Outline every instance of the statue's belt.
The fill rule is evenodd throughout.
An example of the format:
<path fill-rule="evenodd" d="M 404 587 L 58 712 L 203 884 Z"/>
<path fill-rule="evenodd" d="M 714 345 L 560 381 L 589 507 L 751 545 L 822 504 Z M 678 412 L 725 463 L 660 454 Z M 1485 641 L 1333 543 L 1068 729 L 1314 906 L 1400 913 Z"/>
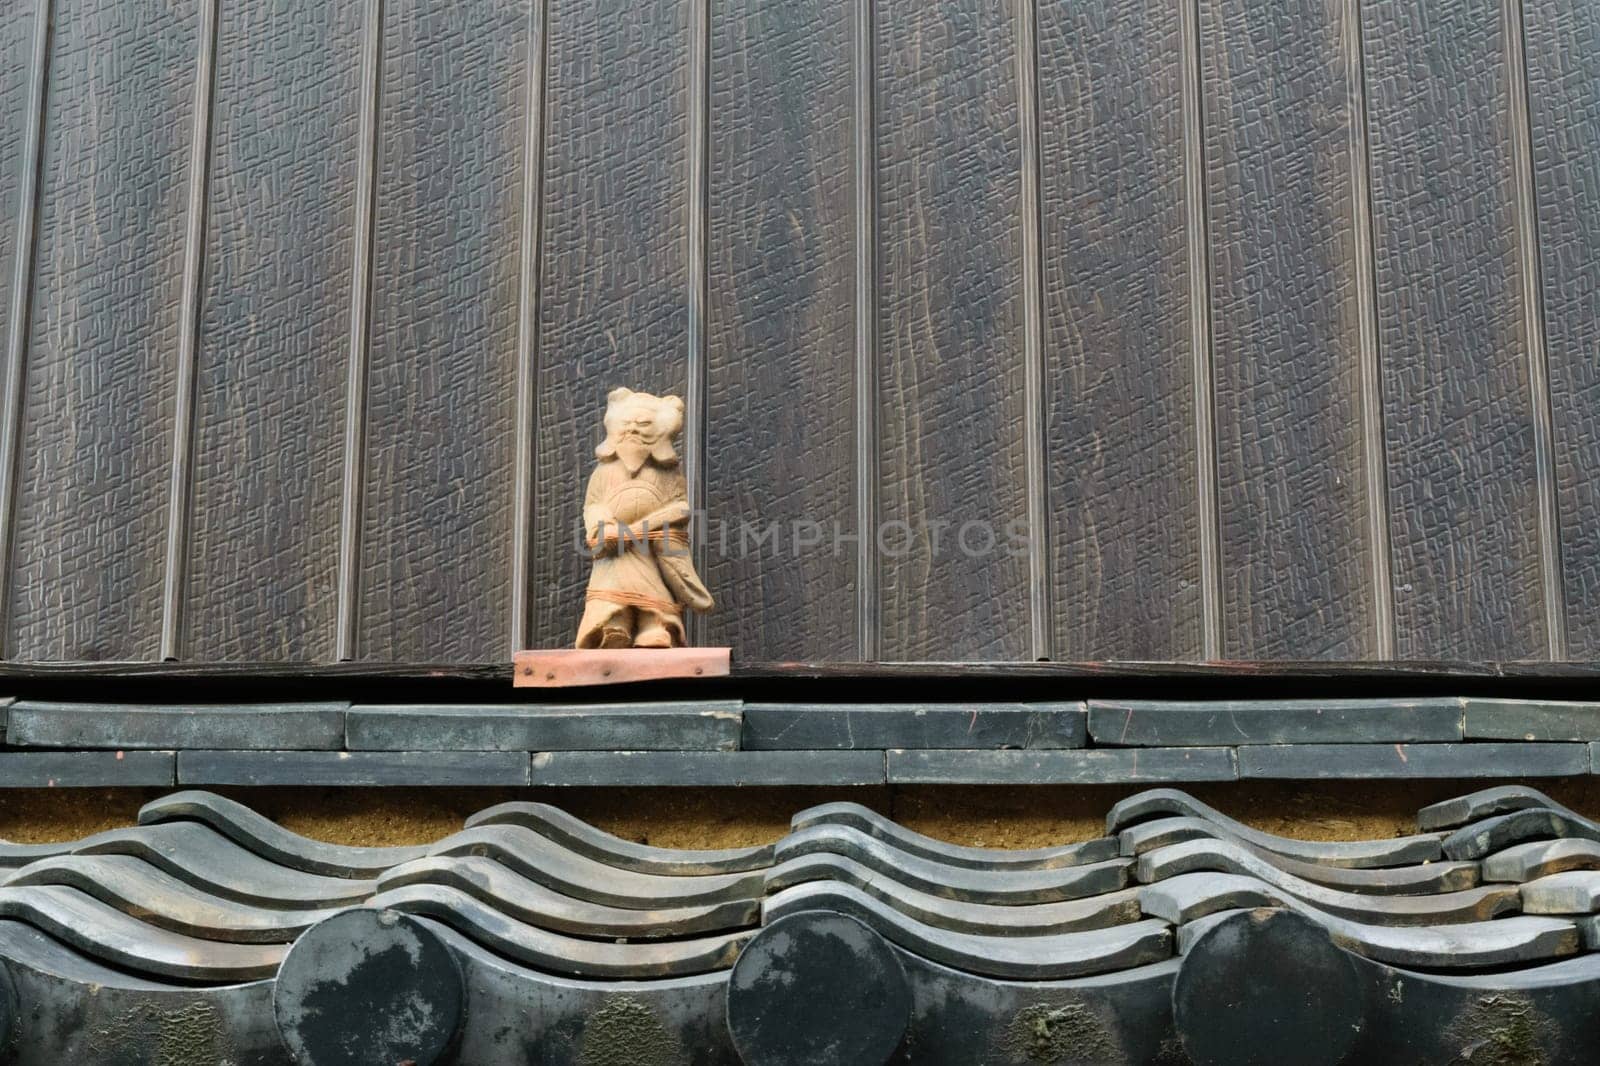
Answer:
<path fill-rule="evenodd" d="M 655 542 L 668 541 L 678 546 L 685 547 L 689 546 L 689 539 L 687 531 L 674 528 L 652 528 L 647 530 L 641 535 L 636 535 L 630 532 L 625 538 L 620 536 L 617 538 L 619 543 L 626 541 L 634 542 L 645 540 Z M 589 537 L 587 541 L 588 546 L 592 548 L 598 546 L 601 538 Z"/>
<path fill-rule="evenodd" d="M 681 608 L 678 603 L 624 590 L 600 589 L 590 588 L 585 596 L 589 600 L 599 600 L 653 611 L 665 615 L 681 615 Z"/>

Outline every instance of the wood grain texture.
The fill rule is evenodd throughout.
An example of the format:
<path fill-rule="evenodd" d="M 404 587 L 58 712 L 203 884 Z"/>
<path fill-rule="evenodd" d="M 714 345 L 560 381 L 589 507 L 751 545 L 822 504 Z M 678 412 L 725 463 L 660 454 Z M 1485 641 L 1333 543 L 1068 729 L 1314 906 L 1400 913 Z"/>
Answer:
<path fill-rule="evenodd" d="M 0 0 L 0 338 L 8 337 L 14 310 L 11 305 L 17 250 L 17 231 L 20 220 L 22 172 L 31 117 L 29 113 L 34 31 L 37 0 Z"/>
<path fill-rule="evenodd" d="M 1600 659 L 1600 15 L 1582 0 L 1095 0 L 1036 0 L 1043 343 L 1029 340 L 1028 10 L 1023 0 L 718 0 L 599 0 L 549 0 L 545 106 L 531 111 L 537 1 L 221 0 L 201 297 L 186 652 L 201 664 L 311 664 L 334 658 L 341 464 L 348 400 L 368 403 L 360 503 L 356 652 L 368 664 L 503 661 L 509 630 L 517 453 L 531 489 L 527 590 L 533 646 L 569 645 L 588 569 L 573 536 L 608 388 L 690 394 L 690 345 L 706 342 L 703 457 L 710 511 L 730 535 L 705 541 L 716 608 L 703 635 L 744 660 L 1018 660 L 1033 655 L 1028 556 L 1005 535 L 1030 512 L 1029 352 L 1042 351 L 1044 483 L 1054 655 L 1071 660 L 1202 658 L 1203 448 L 1216 439 L 1222 655 L 1315 673 L 1309 662 L 1380 655 L 1381 587 L 1393 593 L 1397 658 L 1488 663 L 1546 657 L 1549 590 L 1564 593 L 1571 656 Z M 198 0 L 54 0 L 35 276 L 25 320 L 12 301 L 36 0 L 0 0 L 0 333 L 26 321 L 6 654 L 25 663 L 158 657 L 201 10 Z M 365 388 L 347 389 L 358 222 L 362 38 L 366 9 L 383 10 L 370 366 Z M 876 559 L 832 538 L 867 510 L 888 524 Z M 1557 507 L 1540 506 L 1541 426 L 1551 423 Z M 1521 136 L 1515 22 L 1523 12 L 1531 137 Z M 999 543 L 974 557 L 959 541 L 964 521 L 990 523 Z M 1559 520 L 1559 582 L 1545 580 L 1541 537 Z M 1185 95 L 1197 68 L 1200 141 L 1185 144 Z M 739 543 L 740 520 L 778 526 L 780 542 Z M 797 553 L 793 522 L 819 521 L 823 540 Z M 1362 248 L 1365 158 L 1370 159 L 1371 257 Z M 1547 421 L 1537 371 L 1543 325 L 1550 383 Z M 537 348 L 518 415 L 518 352 Z M 690 334 L 698 284 L 706 287 L 707 332 Z M 1393 582 L 1375 562 L 1385 527 L 1392 540 Z M 703 190 L 707 273 L 694 263 Z"/>
<path fill-rule="evenodd" d="M 408 0 L 385 3 L 378 148 L 359 657 L 380 660 L 482 660 L 504 656 L 509 618 L 513 423 L 517 350 L 518 270 L 529 40 L 526 0 L 473 0 L 444 7 Z"/>
<path fill-rule="evenodd" d="M 548 69 L 538 412 L 539 440 L 534 482 L 532 647 L 562 647 L 572 644 L 589 566 L 580 550 L 582 490 L 601 437 L 606 393 L 616 386 L 681 395 L 686 385 L 687 315 L 687 83 L 689 0 L 644 0 L 634 3 L 551 0 Z"/>
<path fill-rule="evenodd" d="M 1193 659 L 1201 656 L 1193 385 L 1189 351 L 1179 13 L 1167 0 L 1118 0 L 1099 4 L 1040 3 L 1038 17 L 1048 416 L 1046 438 L 1057 648 L 1061 659 Z"/>
<path fill-rule="evenodd" d="M 1538 539 L 1533 427 L 1522 315 L 1508 122 L 1506 43 L 1500 5 L 1479 0 L 1439 0 L 1426 4 L 1380 0 L 1362 8 L 1371 142 L 1374 242 L 1392 510 L 1397 656 L 1403 659 L 1524 659 L 1546 655 Z"/>
<path fill-rule="evenodd" d="M 1375 649 L 1360 404 L 1360 359 L 1350 152 L 1350 96 L 1341 41 L 1347 32 L 1340 7 L 1322 0 L 1202 0 L 1200 25 L 1211 264 L 1224 658 L 1371 658 Z"/>
<path fill-rule="evenodd" d="M 186 657 L 209 661 L 330 660 L 333 656 L 341 448 L 348 335 L 363 4 L 358 0 L 276 0 L 272 3 L 222 3 L 218 41 L 208 222 L 197 373 L 195 457 Z"/>
<path fill-rule="evenodd" d="M 707 621 L 707 643 L 730 645 L 738 658 L 856 657 L 854 545 L 834 542 L 833 530 L 853 531 L 853 396 L 854 276 L 853 272 L 851 0 L 796 0 L 787 4 L 734 0 L 713 19 L 707 461 L 707 510 L 712 520 L 707 582 L 719 602 Z M 757 532 L 777 525 L 778 549 L 761 549 L 741 535 L 744 522 Z M 818 542 L 801 548 L 796 530 Z"/>
<path fill-rule="evenodd" d="M 1014 22 L 1009 5 L 986 0 L 884 0 L 878 6 L 880 312 L 882 656 L 887 659 L 1027 658 L 1030 648 L 1027 552 L 1008 542 L 1007 527 L 1026 529 L 1026 497 L 1019 142 Z"/>
<path fill-rule="evenodd" d="M 876 68 L 877 38 L 875 0 L 855 0 L 852 68 L 854 80 L 853 171 L 855 298 L 854 373 L 855 411 L 855 523 L 859 539 L 856 546 L 856 595 L 857 659 L 874 660 L 881 658 L 881 590 L 879 559 L 874 537 L 863 535 L 880 525 L 879 455 L 880 378 L 878 180 L 878 98 Z"/>
<path fill-rule="evenodd" d="M 178 324 L 198 14 L 194 4 L 139 0 L 64 0 L 55 11 L 42 165 L 42 185 L 19 482 L 10 652 L 25 660 L 152 658 L 158 650 Z"/>
<path fill-rule="evenodd" d="M 1550 379 L 1564 583 L 1566 593 L 1569 655 L 1574 660 L 1600 659 L 1600 465 L 1600 295 L 1600 7 L 1582 0 L 1523 0 L 1543 300 Z"/>

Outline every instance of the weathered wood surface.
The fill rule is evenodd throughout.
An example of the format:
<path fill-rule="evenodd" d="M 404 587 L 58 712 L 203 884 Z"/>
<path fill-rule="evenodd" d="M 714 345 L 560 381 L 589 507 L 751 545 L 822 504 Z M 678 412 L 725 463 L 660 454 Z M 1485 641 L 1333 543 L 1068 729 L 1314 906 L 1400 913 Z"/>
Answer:
<path fill-rule="evenodd" d="M 972 0 L 762 3 L 650 0 L 613 12 L 566 0 L 475 0 L 438 10 L 410 1 L 218 5 L 214 79 L 200 85 L 206 5 L 53 0 L 36 199 L 26 203 L 37 3 L 4 0 L 0 30 L 0 324 L 20 418 L 0 410 L 0 441 L 16 442 L 15 492 L 0 500 L 4 655 L 16 663 L 158 659 L 166 582 L 184 622 L 174 653 L 194 663 L 438 663 L 469 672 L 513 648 L 569 644 L 586 571 L 572 535 L 607 387 L 688 393 L 695 488 L 731 536 L 702 542 L 719 607 L 704 635 L 753 660 L 943 659 L 1196 660 L 1207 654 L 1201 589 L 1217 586 L 1214 654 L 1260 660 L 1508 661 L 1600 655 L 1600 415 L 1593 347 L 1600 222 L 1600 17 L 1578 0 L 1325 3 L 1201 0 L 1191 12 L 1152 0 L 994 5 Z M 196 311 L 193 447 L 176 421 L 187 299 Z M 363 116 L 368 34 L 381 45 L 376 112 Z M 861 512 L 886 522 L 883 551 L 832 538 L 860 532 Z M 1048 518 L 1030 553 L 1005 535 L 1032 508 Z M 776 523 L 781 542 L 739 545 L 739 522 Z M 962 551 L 967 520 L 990 523 L 997 549 Z M 353 571 L 340 575 L 339 529 L 353 519 Z M 822 540 L 798 549 L 793 522 L 819 522 Z M 364 120 L 377 151 L 366 186 Z M 371 277 L 358 262 L 370 220 Z M 193 491 L 169 516 L 172 485 Z"/>
<path fill-rule="evenodd" d="M 33 121 L 31 94 L 34 77 L 33 62 L 37 4 L 34 0 L 6 0 L 0 7 L 0 345 L 8 345 L 14 316 L 20 311 L 12 305 L 18 246 L 18 229 L 23 217 L 22 192 L 30 126 Z"/>
<path fill-rule="evenodd" d="M 1207 208 L 1210 240 L 1222 600 L 1221 653 L 1226 658 L 1372 658 L 1376 650 L 1363 454 L 1350 126 L 1353 118 L 1342 41 L 1356 29 L 1343 24 L 1344 6 L 1313 0 L 1264 4 L 1247 0 L 1207 0 L 1201 4 L 1202 97 L 1206 106 Z"/>
<path fill-rule="evenodd" d="M 1197 505 L 1193 374 L 1188 330 L 1191 293 L 1186 252 L 1179 8 L 1162 0 L 1112 0 L 1091 4 L 1039 4 L 1039 69 L 1048 415 L 1046 440 L 1056 658 L 1195 659 L 1202 655 L 1198 533 L 1194 522 L 1171 522 L 1171 514 L 1194 514 Z"/>
<path fill-rule="evenodd" d="M 1026 517 L 1021 244 L 1018 183 L 1020 160 L 1013 22 L 1005 6 L 974 0 L 885 0 L 877 4 L 877 142 L 880 263 L 880 570 L 882 658 L 1026 659 L 1030 652 L 1028 565 L 1006 538 L 1006 525 Z M 993 544 L 978 530 L 994 532 Z"/>
<path fill-rule="evenodd" d="M 579 0 L 550 0 L 538 338 L 537 449 L 534 477 L 533 647 L 568 647 L 576 630 L 588 568 L 578 545 L 583 489 L 601 433 L 607 390 L 618 385 L 659 394 L 682 394 L 687 380 L 688 66 L 689 52 L 689 0 L 648 0 L 614 9 Z"/>
<path fill-rule="evenodd" d="M 1523 0 L 1533 168 L 1550 392 L 1553 420 L 1569 656 L 1575 659 L 1600 658 L 1600 478 L 1600 363 L 1594 356 L 1600 348 L 1600 7 L 1583 0 Z"/>
<path fill-rule="evenodd" d="M 33 280 L 11 581 L 9 655 L 22 660 L 152 659 L 158 655 L 174 404 L 199 16 L 195 5 L 172 5 L 154 0 L 65 0 L 54 7 L 42 156 L 37 257 Z"/>
<path fill-rule="evenodd" d="M 522 191 L 529 51 L 527 6 L 515 0 L 469 0 L 444 7 L 408 0 L 383 3 L 384 31 L 375 204 L 371 334 L 357 654 L 375 660 L 498 658 L 507 654 L 510 610 L 511 479 Z"/>
<path fill-rule="evenodd" d="M 529 650 L 516 652 L 513 661 L 513 686 L 521 688 L 560 688 L 601 686 L 672 679 L 708 679 L 727 676 L 730 671 L 730 648 L 680 647 L 676 648 L 653 648 Z"/>
<path fill-rule="evenodd" d="M 210 660 L 328 660 L 334 656 L 335 589 L 356 197 L 353 181 L 359 120 L 360 45 L 365 4 L 358 0 L 296 0 L 287 4 L 223 3 L 220 8 L 196 390 L 194 475 L 183 657 Z"/>
<path fill-rule="evenodd" d="M 1393 542 L 1397 656 L 1403 659 L 1543 657 L 1547 652 L 1540 570 L 1533 416 L 1519 274 L 1513 182 L 1506 36 L 1501 5 L 1470 0 L 1381 0 L 1361 5 L 1371 143 L 1373 224 Z"/>
<path fill-rule="evenodd" d="M 853 543 L 835 544 L 835 534 L 857 531 L 854 503 L 854 215 L 852 207 L 852 0 L 799 0 L 781 4 L 736 0 L 717 7 L 712 21 L 710 122 L 708 402 L 705 425 L 709 564 L 704 574 L 719 602 L 706 621 L 706 643 L 730 645 L 741 658 L 821 657 L 846 660 L 859 656 Z"/>

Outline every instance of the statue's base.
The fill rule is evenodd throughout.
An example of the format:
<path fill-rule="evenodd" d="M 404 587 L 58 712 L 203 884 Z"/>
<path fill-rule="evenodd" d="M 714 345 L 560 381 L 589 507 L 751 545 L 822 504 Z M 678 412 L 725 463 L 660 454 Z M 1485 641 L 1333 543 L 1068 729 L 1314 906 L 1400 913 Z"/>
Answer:
<path fill-rule="evenodd" d="M 727 676 L 730 671 L 730 648 L 685 647 L 666 649 L 643 649 L 587 650 L 569 649 L 520 651 L 514 655 L 514 686 L 550 688 L 614 684 L 652 680 Z"/>

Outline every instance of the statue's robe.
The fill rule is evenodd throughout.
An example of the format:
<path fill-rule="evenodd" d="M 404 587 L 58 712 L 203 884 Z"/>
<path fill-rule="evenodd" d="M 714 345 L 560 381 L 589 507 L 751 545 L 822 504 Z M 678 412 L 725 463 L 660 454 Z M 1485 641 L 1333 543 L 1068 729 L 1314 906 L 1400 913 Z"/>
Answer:
<path fill-rule="evenodd" d="M 631 475 L 622 459 L 601 461 L 589 479 L 584 510 L 585 532 L 595 553 L 587 598 L 577 637 L 578 648 L 599 647 L 607 625 L 620 625 L 635 631 L 657 622 L 667 629 L 676 647 L 687 643 L 681 618 L 684 606 L 703 611 L 709 609 L 713 600 L 696 573 L 689 552 L 687 533 L 689 514 L 685 479 L 675 465 L 666 467 L 647 460 Z M 622 537 L 613 547 L 600 540 L 606 528 L 618 533 L 620 523 Z M 631 610 L 639 613 L 636 627 L 617 617 Z M 648 541 L 632 535 L 648 530 Z"/>

